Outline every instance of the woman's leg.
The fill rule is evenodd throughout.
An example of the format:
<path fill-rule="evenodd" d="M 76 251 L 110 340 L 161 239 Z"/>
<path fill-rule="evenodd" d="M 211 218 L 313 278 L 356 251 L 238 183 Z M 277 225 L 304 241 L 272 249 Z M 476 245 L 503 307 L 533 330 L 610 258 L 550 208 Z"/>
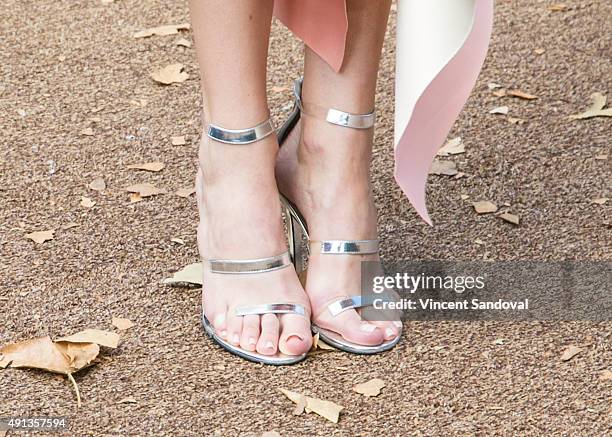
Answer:
<path fill-rule="evenodd" d="M 274 176 L 274 164 L 278 149 L 275 134 L 248 145 L 228 145 L 203 136 L 199 150 L 199 165 L 196 183 L 200 220 L 198 228 L 198 247 L 204 259 L 255 259 L 278 255 L 286 250 L 277 188 Z M 196 49 L 201 71 L 204 102 L 204 128 L 210 123 L 229 129 L 251 128 L 267 120 L 269 116 L 266 95 L 266 65 L 273 1 L 269 0 L 191 0 L 190 5 Z M 277 316 L 273 314 L 236 316 L 233 311 L 236 306 L 283 302 L 300 303 L 309 308 L 308 300 L 292 267 L 260 274 L 228 275 L 209 272 L 205 264 L 203 282 L 203 305 L 206 316 L 226 340 L 245 349 L 269 355 L 281 352 L 297 355 L 309 350 L 312 340 L 307 318 L 291 314 Z"/>
<path fill-rule="evenodd" d="M 294 200 L 305 216 L 312 240 L 346 239 L 350 240 L 377 239 L 377 216 L 374 204 L 369 173 L 373 141 L 373 129 L 352 129 L 329 124 L 320 117 L 302 116 L 299 127 L 292 132 L 292 136 L 282 148 L 277 165 L 277 177 L 281 191 Z M 355 114 L 366 114 L 374 109 L 375 90 L 380 58 L 391 0 L 347 0 L 347 10 L 349 23 L 345 59 L 340 73 L 336 73 L 319 57 L 307 47 L 302 98 L 305 104 L 314 104 L 326 108 L 334 108 Z M 342 334 L 348 340 L 363 344 L 378 344 L 397 335 L 401 324 L 390 322 L 364 323 L 355 310 L 347 311 L 333 318 L 324 310 L 330 299 L 345 294 L 360 294 L 360 264 L 361 260 L 378 259 L 376 255 L 329 255 L 313 253 L 310 258 L 306 290 L 311 302 L 314 322 Z"/>

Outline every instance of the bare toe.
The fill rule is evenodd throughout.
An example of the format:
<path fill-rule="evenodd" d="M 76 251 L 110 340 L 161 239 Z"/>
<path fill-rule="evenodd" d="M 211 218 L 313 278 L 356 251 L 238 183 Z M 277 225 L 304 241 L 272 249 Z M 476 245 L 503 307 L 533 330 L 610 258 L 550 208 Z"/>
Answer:
<path fill-rule="evenodd" d="M 263 355 L 274 355 L 277 351 L 277 347 L 279 328 L 279 321 L 276 315 L 272 314 L 264 314 L 261 318 L 261 334 L 256 347 L 257 352 Z"/>

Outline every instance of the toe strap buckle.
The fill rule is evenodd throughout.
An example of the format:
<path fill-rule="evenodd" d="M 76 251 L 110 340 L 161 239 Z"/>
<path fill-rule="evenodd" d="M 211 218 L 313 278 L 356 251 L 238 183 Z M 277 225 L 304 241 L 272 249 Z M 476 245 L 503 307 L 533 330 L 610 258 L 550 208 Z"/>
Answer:
<path fill-rule="evenodd" d="M 273 303 L 271 304 L 265 304 L 249 306 L 241 306 L 235 308 L 235 316 L 255 315 L 272 314 L 295 314 L 304 316 L 307 314 L 304 306 L 300 304 L 278 303 Z"/>

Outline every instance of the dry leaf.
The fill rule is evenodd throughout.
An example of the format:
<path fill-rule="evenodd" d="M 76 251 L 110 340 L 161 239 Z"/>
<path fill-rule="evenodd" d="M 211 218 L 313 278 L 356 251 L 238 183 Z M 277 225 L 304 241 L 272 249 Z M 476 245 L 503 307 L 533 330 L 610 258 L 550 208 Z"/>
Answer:
<path fill-rule="evenodd" d="M 189 197 L 196 192 L 196 191 L 194 187 L 188 187 L 184 188 L 181 188 L 176 191 L 176 194 L 180 197 L 187 198 Z"/>
<path fill-rule="evenodd" d="M 124 318 L 117 317 L 113 317 L 112 320 L 112 325 L 116 327 L 117 329 L 122 330 L 126 330 L 134 326 L 133 322 L 128 319 Z"/>
<path fill-rule="evenodd" d="M 136 164 L 128 165 L 127 168 L 132 169 L 142 170 L 154 172 L 158 172 L 162 170 L 165 166 L 162 162 L 149 162 L 151 163 Z"/>
<path fill-rule="evenodd" d="M 497 205 L 489 201 L 476 201 L 478 202 L 473 202 L 472 204 L 476 212 L 479 214 L 493 213 L 497 211 L 498 209 Z"/>
<path fill-rule="evenodd" d="M 605 197 L 603 198 L 595 198 L 590 201 L 595 204 L 602 205 L 606 204 L 609 199 Z"/>
<path fill-rule="evenodd" d="M 184 135 L 182 136 L 175 136 L 171 137 L 171 144 L 175 146 L 179 146 L 184 145 L 186 144 L 186 140 Z"/>
<path fill-rule="evenodd" d="M 495 345 L 504 345 L 505 341 L 503 338 L 497 338 L 499 339 L 495 339 L 494 342 Z"/>
<path fill-rule="evenodd" d="M 497 97 L 501 98 L 506 96 L 506 90 L 504 89 L 500 89 L 498 90 L 494 90 L 492 94 Z"/>
<path fill-rule="evenodd" d="M 306 398 L 304 395 L 300 394 L 299 401 L 298 401 L 294 410 L 292 413 L 294 415 L 300 415 L 305 412 L 304 411 L 306 407 Z"/>
<path fill-rule="evenodd" d="M 137 193 L 129 193 L 129 197 L 130 203 L 136 203 L 141 201 L 144 199 Z"/>
<path fill-rule="evenodd" d="M 126 191 L 133 193 L 137 193 L 141 197 L 148 197 L 166 193 L 167 191 L 163 189 L 158 188 L 153 185 L 149 183 L 140 183 L 142 184 L 137 184 L 127 187 Z"/>
<path fill-rule="evenodd" d="M 591 99 L 592 105 L 584 112 L 579 114 L 571 115 L 569 119 L 585 119 L 604 116 L 607 117 L 612 117 L 612 108 L 603 109 L 606 104 L 607 98 L 603 94 L 599 93 L 595 93 L 591 95 Z"/>
<path fill-rule="evenodd" d="M 151 76 L 156 82 L 166 85 L 169 85 L 175 83 L 181 83 L 187 80 L 189 76 L 184 70 L 184 65 L 179 63 L 175 63 L 167 66 L 159 70 L 152 73 Z"/>
<path fill-rule="evenodd" d="M 202 285 L 202 263 L 194 263 L 187 266 L 177 272 L 170 278 L 166 278 L 162 283 L 169 285 L 176 285 L 180 286 L 186 283 L 189 284 Z"/>
<path fill-rule="evenodd" d="M 582 351 L 582 349 L 574 345 L 571 345 L 567 347 L 567 348 L 562 354 L 560 358 L 562 362 L 563 361 L 567 361 L 571 360 L 571 359 Z"/>
<path fill-rule="evenodd" d="M 292 401 L 297 404 L 299 403 L 303 396 L 306 400 L 305 412 L 313 412 L 334 423 L 338 423 L 339 415 L 343 407 L 332 402 L 302 395 L 302 394 L 282 389 L 279 390 Z"/>
<path fill-rule="evenodd" d="M 0 368 L 5 368 L 9 366 L 16 368 L 36 368 L 62 374 L 70 374 L 90 365 L 97 356 L 99 352 L 99 345 L 91 343 L 84 343 L 74 344 L 70 342 L 53 342 L 48 335 L 47 337 L 36 338 L 8 345 L 0 348 Z"/>
<path fill-rule="evenodd" d="M 182 245 L 186 244 L 185 243 L 185 241 L 179 238 L 173 238 L 169 241 Z"/>
<path fill-rule="evenodd" d="M 445 161 L 434 159 L 430 168 L 429 174 L 453 176 L 457 174 L 458 172 L 456 165 L 453 161 Z"/>
<path fill-rule="evenodd" d="M 78 223 L 70 222 L 72 223 L 67 223 L 61 226 L 62 231 L 63 230 L 67 230 L 76 227 L 80 226 L 79 225 Z"/>
<path fill-rule="evenodd" d="M 38 231 L 26 234 L 25 235 L 26 238 L 30 239 L 39 244 L 41 244 L 45 242 L 46 241 L 55 239 L 54 238 L 54 234 L 55 230 L 50 230 L 46 231 Z"/>
<path fill-rule="evenodd" d="M 116 404 L 126 404 L 128 403 L 133 404 L 137 403 L 137 400 L 133 397 L 126 397 L 116 402 Z"/>
<path fill-rule="evenodd" d="M 538 98 L 537 96 L 518 90 L 510 90 L 505 93 L 509 96 L 511 96 L 527 100 L 533 100 Z"/>
<path fill-rule="evenodd" d="M 176 45 L 179 46 L 186 47 L 188 48 L 192 46 L 192 42 L 184 38 L 182 38 L 177 41 L 176 40 Z"/>
<path fill-rule="evenodd" d="M 95 191 L 102 191 L 107 188 L 106 187 L 105 181 L 101 178 L 96 178 L 88 184 L 89 188 Z"/>
<path fill-rule="evenodd" d="M 507 115 L 509 112 L 509 107 L 507 106 L 502 106 L 500 107 L 496 107 L 489 111 L 492 114 L 498 114 Z"/>
<path fill-rule="evenodd" d="M 176 24 L 164 25 L 143 30 L 137 32 L 132 36 L 135 38 L 143 38 L 150 37 L 154 35 L 161 36 L 165 36 L 179 33 L 180 30 L 186 30 L 190 29 L 190 25 L 187 23 L 180 24 Z"/>
<path fill-rule="evenodd" d="M 353 387 L 353 390 L 358 393 L 369 397 L 376 396 L 380 394 L 382 388 L 384 388 L 386 384 L 382 379 L 374 378 L 364 383 L 358 384 Z"/>
<path fill-rule="evenodd" d="M 488 83 L 488 85 L 487 85 L 489 90 L 494 90 L 502 87 L 502 85 L 495 83 Z"/>
<path fill-rule="evenodd" d="M 111 348 L 116 348 L 118 345 L 120 337 L 117 333 L 95 329 L 87 329 L 67 337 L 61 337 L 55 340 L 57 342 L 86 343 L 92 343 Z"/>
<path fill-rule="evenodd" d="M 512 214 L 508 212 L 504 212 L 504 213 L 499 215 L 500 218 L 507 222 L 511 223 L 518 226 L 520 221 L 519 216 Z"/>
<path fill-rule="evenodd" d="M 538 55 L 543 55 L 541 54 L 545 53 L 545 49 L 541 48 L 537 48 L 539 49 L 535 49 L 534 52 Z"/>
<path fill-rule="evenodd" d="M 552 4 L 554 5 L 549 5 L 548 8 L 549 10 L 554 12 L 565 11 L 569 9 L 567 5 L 565 4 Z"/>
<path fill-rule="evenodd" d="M 93 136 L 94 134 L 93 128 L 89 127 L 81 131 L 81 135 L 88 136 Z"/>
<path fill-rule="evenodd" d="M 465 147 L 460 136 L 450 140 L 438 151 L 437 156 L 446 156 L 465 153 Z"/>
<path fill-rule="evenodd" d="M 603 381 L 605 381 L 612 380 L 612 371 L 605 369 L 600 374 L 599 379 Z"/>
<path fill-rule="evenodd" d="M 81 195 L 80 206 L 87 208 L 90 208 L 94 206 L 95 206 L 96 202 L 89 198 Z"/>

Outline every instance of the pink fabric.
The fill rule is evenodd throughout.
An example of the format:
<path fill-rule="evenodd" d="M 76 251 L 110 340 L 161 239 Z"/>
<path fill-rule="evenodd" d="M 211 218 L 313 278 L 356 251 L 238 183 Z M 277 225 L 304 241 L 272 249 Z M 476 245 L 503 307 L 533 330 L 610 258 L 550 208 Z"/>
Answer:
<path fill-rule="evenodd" d="M 426 205 L 426 185 L 429 169 L 439 149 L 443 144 L 449 132 L 473 89 L 485 59 L 492 30 L 493 14 L 493 0 L 476 0 L 473 25 L 472 29 L 463 45 L 455 55 L 429 84 L 415 105 L 410 120 L 395 149 L 395 178 L 401 188 L 419 214 L 428 224 L 432 224 Z"/>
<path fill-rule="evenodd" d="M 344 58 L 346 38 L 348 27 L 348 21 L 345 0 L 275 0 L 274 15 L 290 29 L 298 37 L 329 64 L 336 72 L 340 71 Z"/>
<path fill-rule="evenodd" d="M 493 0 L 476 0 L 473 26 L 463 45 L 441 71 L 434 77 L 418 100 L 406 127 L 395 150 L 395 179 L 416 210 L 428 224 L 432 224 L 426 205 L 426 184 L 430 166 L 468 98 L 484 62 L 492 29 L 493 13 Z M 313 50 L 338 72 L 341 68 L 344 57 L 348 24 L 345 0 L 275 0 L 275 15 Z"/>

